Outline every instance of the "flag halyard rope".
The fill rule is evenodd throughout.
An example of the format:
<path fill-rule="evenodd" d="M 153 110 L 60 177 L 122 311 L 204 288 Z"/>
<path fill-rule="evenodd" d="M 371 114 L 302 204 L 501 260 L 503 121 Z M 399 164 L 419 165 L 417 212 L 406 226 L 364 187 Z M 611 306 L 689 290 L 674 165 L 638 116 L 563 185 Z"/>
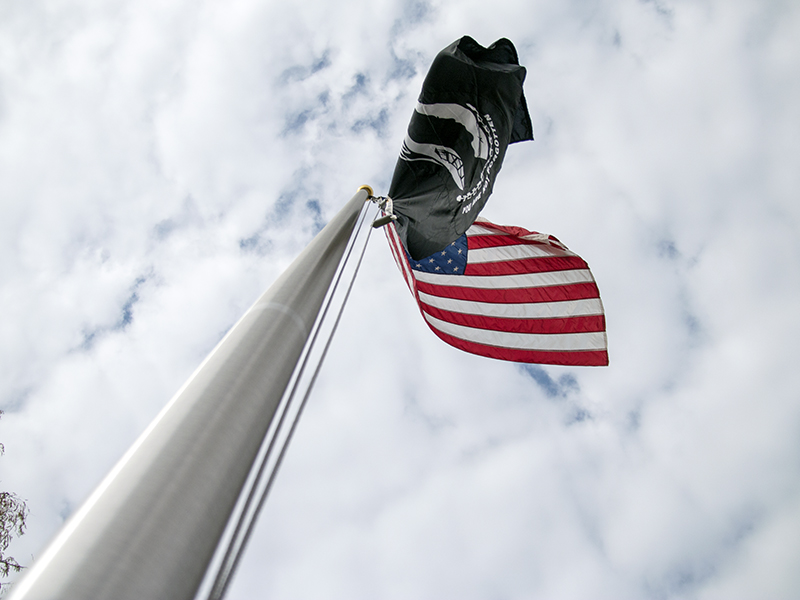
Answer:
<path fill-rule="evenodd" d="M 201 587 L 197 600 L 221 600 L 227 591 L 231 580 L 238 566 L 256 523 L 259 514 L 266 500 L 318 375 L 339 323 L 363 259 L 369 240 L 372 227 L 363 227 L 373 203 L 365 202 L 335 279 L 305 350 L 303 358 L 279 407 L 281 414 L 271 435 L 267 433 L 266 449 L 261 451 L 263 455 L 237 518 L 235 527 L 230 537 L 208 593 L 204 593 L 206 586 Z M 328 334 L 319 358 L 313 366 L 313 372 L 306 384 L 304 392 L 288 431 L 280 444 L 277 456 L 270 468 L 270 461 L 278 443 L 278 439 L 297 395 L 301 388 L 304 375 L 338 289 L 362 230 L 366 229 L 362 248 L 337 314 Z M 368 200 L 375 200 L 369 189 Z"/>

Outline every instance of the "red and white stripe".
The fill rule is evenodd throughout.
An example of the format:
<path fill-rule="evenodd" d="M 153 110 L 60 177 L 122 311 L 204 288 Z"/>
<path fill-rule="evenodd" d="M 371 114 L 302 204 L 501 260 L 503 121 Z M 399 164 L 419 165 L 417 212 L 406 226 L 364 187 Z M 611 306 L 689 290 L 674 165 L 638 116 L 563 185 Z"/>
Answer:
<path fill-rule="evenodd" d="M 488 357 L 519 362 L 582 366 L 608 365 L 607 341 L 603 307 L 596 284 L 587 264 L 555 238 L 516 227 L 498 226 L 480 218 L 467 231 L 467 263 L 463 276 L 416 271 L 411 268 L 392 222 L 385 228 L 391 251 L 428 325 L 444 341 L 465 351 Z"/>

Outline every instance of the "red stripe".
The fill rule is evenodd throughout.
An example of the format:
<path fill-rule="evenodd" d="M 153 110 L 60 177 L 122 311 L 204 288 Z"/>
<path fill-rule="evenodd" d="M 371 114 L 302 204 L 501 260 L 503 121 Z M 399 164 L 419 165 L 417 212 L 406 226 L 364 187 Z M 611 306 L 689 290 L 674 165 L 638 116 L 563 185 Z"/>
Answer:
<path fill-rule="evenodd" d="M 537 235 L 538 233 L 516 226 L 503 226 L 495 224 L 485 220 L 476 220 L 473 224 L 491 230 L 503 232 L 513 236 L 522 237 L 530 235 Z M 554 239 L 553 236 L 548 236 L 550 237 Z"/>
<path fill-rule="evenodd" d="M 397 250 L 391 235 L 390 230 L 388 225 L 383 229 L 389 244 L 391 254 L 402 274 L 405 275 L 403 268 L 398 259 Z"/>
<path fill-rule="evenodd" d="M 459 349 L 475 354 L 496 359 L 517 362 L 577 366 L 607 366 L 609 363 L 607 351 L 543 351 L 512 349 L 474 343 L 444 333 L 431 326 L 432 331 L 445 342 Z"/>
<path fill-rule="evenodd" d="M 413 275 L 401 243 L 395 229 L 394 223 L 389 223 L 384 228 L 385 233 L 390 246 L 390 250 L 392 253 L 396 263 L 402 274 L 412 294 L 416 297 L 415 285 L 416 279 Z"/>
<path fill-rule="evenodd" d="M 468 249 L 488 248 L 495 247 L 517 245 L 536 245 L 551 248 L 555 251 L 560 253 L 564 251 L 556 246 L 551 245 L 541 241 L 527 240 L 518 237 L 507 235 L 496 235 L 474 235 L 468 236 Z"/>
<path fill-rule="evenodd" d="M 500 304 L 560 301 L 593 298 L 600 298 L 596 283 L 585 283 L 527 288 L 487 289 L 428 284 L 417 280 L 415 271 L 411 270 L 393 223 L 386 232 L 393 255 L 416 299 L 421 310 L 439 319 L 456 324 L 479 329 L 517 333 L 531 333 L 548 334 L 597 332 L 605 330 L 605 319 L 602 315 L 546 319 L 512 319 L 458 313 L 438 309 L 419 302 L 419 291 L 442 297 Z M 466 275 L 488 275 L 538 273 L 589 267 L 581 259 L 546 243 L 519 239 L 516 235 L 530 233 L 523 229 L 502 227 L 487 223 L 477 224 L 512 235 L 469 236 L 469 248 L 486 248 L 519 244 L 549 246 L 553 251 L 553 256 L 491 263 L 468 264 Z M 512 349 L 466 341 L 442 332 L 427 323 L 438 337 L 452 346 L 471 353 L 491 358 L 517 362 L 577 366 L 600 366 L 608 364 L 608 351 L 551 351 Z"/>
<path fill-rule="evenodd" d="M 420 302 L 420 306 L 423 311 L 438 319 L 451 323 L 478 329 L 517 333 L 546 334 L 556 334 L 598 332 L 605 331 L 605 319 L 603 315 L 582 316 L 563 318 L 543 318 L 531 319 L 494 317 L 446 311 Z"/>
<path fill-rule="evenodd" d="M 476 275 L 480 276 L 493 275 L 503 275 L 558 271 L 578 269 L 588 269 L 588 265 L 579 256 L 553 256 L 549 257 L 538 257 L 515 260 L 507 260 L 483 263 L 469 263 L 469 258 L 463 275 Z"/>
<path fill-rule="evenodd" d="M 524 238 L 528 236 L 541 236 L 543 234 L 515 226 L 502 226 L 483 220 L 481 221 L 476 221 L 475 224 L 490 230 L 499 231 L 514 237 Z M 546 235 L 547 238 L 553 243 L 566 250 L 566 248 L 554 235 Z"/>
<path fill-rule="evenodd" d="M 595 298 L 599 298 L 599 290 L 594 282 L 565 285 L 527 288 L 490 289 L 435 285 L 416 280 L 416 286 L 418 290 L 435 296 L 500 304 L 550 302 Z"/>

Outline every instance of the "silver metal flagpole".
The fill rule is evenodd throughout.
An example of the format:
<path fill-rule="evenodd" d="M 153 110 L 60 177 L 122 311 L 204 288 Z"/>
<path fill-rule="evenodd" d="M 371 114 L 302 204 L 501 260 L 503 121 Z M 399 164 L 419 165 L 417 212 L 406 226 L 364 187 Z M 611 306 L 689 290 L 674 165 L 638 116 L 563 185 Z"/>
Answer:
<path fill-rule="evenodd" d="M 12 591 L 12 600 L 92 599 L 97 600 L 191 600 L 196 594 L 246 481 L 347 246 L 360 210 L 373 191 L 364 185 L 279 278 L 243 316 L 149 426 Z"/>

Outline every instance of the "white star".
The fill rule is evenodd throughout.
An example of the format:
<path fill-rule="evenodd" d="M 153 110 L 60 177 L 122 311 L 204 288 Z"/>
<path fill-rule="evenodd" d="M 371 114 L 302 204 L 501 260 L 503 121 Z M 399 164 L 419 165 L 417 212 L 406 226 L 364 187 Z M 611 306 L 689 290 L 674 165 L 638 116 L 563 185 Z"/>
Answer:
<path fill-rule="evenodd" d="M 444 251 L 442 251 L 441 254 L 441 256 L 445 256 L 446 252 Z"/>
<path fill-rule="evenodd" d="M 434 261 L 433 257 L 432 259 L 431 257 L 429 260 L 429 263 L 433 263 Z"/>
<path fill-rule="evenodd" d="M 417 268 L 421 268 L 421 264 L 417 263 L 416 266 Z"/>
<path fill-rule="evenodd" d="M 458 272 L 459 268 L 457 265 L 456 267 L 454 267 L 453 271 L 456 272 Z"/>
<path fill-rule="evenodd" d="M 452 259 L 448 259 L 447 262 L 447 264 L 451 264 L 452 263 Z"/>
<path fill-rule="evenodd" d="M 437 266 L 435 268 L 436 271 L 440 270 L 440 268 L 441 267 Z"/>
<path fill-rule="evenodd" d="M 462 253 L 462 249 L 459 248 L 458 250 L 458 254 L 461 254 Z"/>

